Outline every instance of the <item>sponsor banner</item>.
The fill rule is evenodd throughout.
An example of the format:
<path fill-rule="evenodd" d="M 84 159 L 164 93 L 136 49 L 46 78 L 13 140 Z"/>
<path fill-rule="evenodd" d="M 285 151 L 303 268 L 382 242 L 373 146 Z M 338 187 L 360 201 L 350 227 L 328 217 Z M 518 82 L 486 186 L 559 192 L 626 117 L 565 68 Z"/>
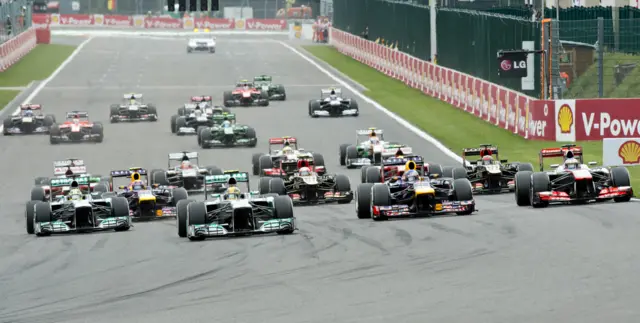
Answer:
<path fill-rule="evenodd" d="M 625 166 L 640 165 L 640 138 L 603 138 L 603 166 Z"/>
<path fill-rule="evenodd" d="M 283 31 L 288 30 L 288 24 L 286 20 L 282 19 L 257 19 L 251 18 L 245 20 L 245 28 L 248 30 L 273 31 Z"/>
<path fill-rule="evenodd" d="M 142 15 L 127 16 L 125 15 L 110 15 L 96 14 L 92 15 L 72 14 L 36 14 L 32 15 L 33 24 L 38 28 L 45 28 L 49 26 L 81 27 L 92 26 L 115 27 L 129 27 L 141 29 L 185 29 L 189 30 L 196 29 L 222 30 L 245 29 L 268 31 L 285 31 L 289 29 L 286 20 L 268 19 L 251 19 L 251 24 L 247 23 L 243 20 L 239 22 L 237 28 L 235 19 L 217 18 L 175 18 L 167 16 L 159 17 L 149 17 Z"/>
<path fill-rule="evenodd" d="M 219 30 L 226 30 L 235 29 L 235 23 L 234 19 L 218 18 L 195 18 L 194 20 L 196 28 L 200 29 Z"/>
<path fill-rule="evenodd" d="M 640 112 L 638 99 L 604 99 L 582 100 L 574 100 L 574 111 L 573 115 L 575 120 L 573 124 L 576 140 L 600 140 L 604 138 L 631 138 L 640 137 Z"/>
<path fill-rule="evenodd" d="M 36 47 L 37 42 L 36 29 L 32 27 L 25 31 L 1 44 L 0 45 L 0 72 L 4 71 L 16 63 L 23 57 Z"/>

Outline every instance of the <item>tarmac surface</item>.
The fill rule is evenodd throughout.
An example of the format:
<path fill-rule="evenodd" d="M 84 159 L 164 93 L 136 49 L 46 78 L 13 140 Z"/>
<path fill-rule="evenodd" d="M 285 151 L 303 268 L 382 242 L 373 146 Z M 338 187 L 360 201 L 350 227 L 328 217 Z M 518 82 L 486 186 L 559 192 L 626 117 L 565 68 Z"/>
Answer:
<path fill-rule="evenodd" d="M 65 235 L 40 238 L 25 233 L 24 208 L 34 177 L 51 175 L 51 161 L 72 157 L 85 159 L 91 173 L 107 174 L 110 170 L 139 166 L 150 169 L 167 167 L 167 153 L 193 149 L 201 153 L 200 164 L 250 171 L 252 153 L 267 150 L 267 138 L 285 135 L 297 136 L 303 148 L 323 153 L 330 172 L 348 174 L 354 191 L 359 181 L 359 170 L 347 170 L 338 166 L 338 145 L 355 141 L 354 130 L 375 126 L 386 131 L 385 138 L 407 143 L 430 162 L 454 165 L 441 152 L 360 100 L 361 115 L 357 118 L 312 119 L 307 116 L 307 101 L 318 96 L 320 89 L 336 83 L 279 43 L 254 37 L 219 37 L 217 54 L 186 54 L 184 40 L 166 39 L 96 38 L 90 41 L 73 61 L 32 100 L 61 119 L 67 110 L 87 110 L 95 121 L 105 122 L 105 139 L 102 144 L 50 145 L 47 136 L 0 137 L 0 163 L 5 171 L 0 185 L 0 322 L 154 322 L 269 322 L 288 323 L 319 322 L 510 322 L 638 322 L 640 246 L 638 203 L 554 207 L 544 210 L 517 207 L 512 194 L 476 197 L 479 212 L 471 216 L 413 219 L 376 223 L 355 218 L 354 204 L 295 208 L 300 230 L 289 236 L 260 236 L 192 242 L 178 238 L 174 220 L 137 224 L 130 232 Z M 276 82 L 285 84 L 289 101 L 277 102 L 266 108 L 236 108 L 238 121 L 255 127 L 259 137 L 258 148 L 199 150 L 195 137 L 176 137 L 169 132 L 169 117 L 192 95 L 210 94 L 220 101 L 223 91 L 232 87 L 235 80 L 265 73 L 273 75 Z M 120 101 L 123 92 L 143 92 L 146 101 L 158 105 L 160 119 L 157 123 L 108 124 L 109 105 Z M 469 137 L 469 146 L 479 144 Z"/>

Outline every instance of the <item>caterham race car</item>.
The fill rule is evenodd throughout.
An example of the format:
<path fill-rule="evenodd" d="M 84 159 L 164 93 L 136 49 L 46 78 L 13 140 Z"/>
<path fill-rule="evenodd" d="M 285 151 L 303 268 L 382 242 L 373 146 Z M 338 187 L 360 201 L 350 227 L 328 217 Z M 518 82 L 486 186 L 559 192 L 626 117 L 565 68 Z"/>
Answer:
<path fill-rule="evenodd" d="M 285 90 L 284 85 L 280 84 L 272 84 L 272 77 L 267 75 L 260 75 L 253 78 L 253 82 L 254 86 L 258 89 L 262 91 L 263 93 L 267 93 L 269 100 L 276 101 L 276 100 L 281 101 L 286 101 L 286 94 Z"/>
<path fill-rule="evenodd" d="M 158 115 L 156 107 L 152 104 L 145 104 L 143 101 L 143 94 L 132 94 L 124 94 L 122 103 L 118 104 L 114 104 L 110 106 L 110 119 L 111 123 L 138 121 L 157 121 Z"/>
<path fill-rule="evenodd" d="M 42 114 L 42 107 L 38 104 L 24 104 L 20 106 L 20 110 L 18 114 L 5 118 L 3 122 L 3 133 L 5 136 L 23 134 L 46 134 L 50 132 L 50 127 L 54 124 L 56 120 L 54 115 L 46 115 Z"/>
<path fill-rule="evenodd" d="M 247 80 L 241 80 L 236 85 L 234 90 L 230 91 L 225 91 L 223 94 L 224 107 L 234 107 L 241 106 L 245 107 L 252 106 L 269 106 L 269 100 L 268 93 L 262 91 L 256 88 L 255 85 Z"/>
<path fill-rule="evenodd" d="M 53 124 L 50 129 L 50 144 L 68 143 L 89 142 L 94 142 L 99 143 L 103 141 L 104 135 L 103 126 L 101 122 L 93 122 L 89 120 L 89 116 L 87 112 L 79 111 L 73 111 L 67 113 L 65 122 L 61 124 Z"/>
<path fill-rule="evenodd" d="M 333 117 L 348 116 L 352 116 L 357 117 L 359 114 L 359 110 L 357 102 L 352 99 L 347 99 L 342 97 L 342 90 L 338 88 L 322 89 L 321 92 L 320 99 L 310 100 L 308 108 L 309 110 L 309 116 L 315 118 L 323 116 Z"/>
<path fill-rule="evenodd" d="M 514 162 L 508 163 L 507 159 L 500 159 L 498 148 L 490 144 L 484 144 L 477 148 L 463 148 L 462 163 L 467 170 L 466 175 L 470 181 L 476 194 L 485 193 L 495 193 L 512 192 L 515 190 L 514 181 L 515 174 L 519 171 L 533 171 L 533 166 L 529 163 Z M 453 167 L 445 167 L 445 176 L 453 177 Z M 479 156 L 481 159 L 473 160 L 469 160 L 469 157 Z"/>

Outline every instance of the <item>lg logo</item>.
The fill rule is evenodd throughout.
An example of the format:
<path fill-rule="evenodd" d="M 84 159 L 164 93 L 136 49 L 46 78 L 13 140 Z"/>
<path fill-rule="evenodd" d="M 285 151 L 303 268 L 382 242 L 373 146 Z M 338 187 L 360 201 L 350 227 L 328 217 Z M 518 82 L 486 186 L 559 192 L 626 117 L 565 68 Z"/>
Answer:
<path fill-rule="evenodd" d="M 501 69 L 505 71 L 508 71 L 512 69 L 525 69 L 527 68 L 526 61 L 522 60 L 521 61 L 517 61 L 503 60 L 500 64 Z"/>

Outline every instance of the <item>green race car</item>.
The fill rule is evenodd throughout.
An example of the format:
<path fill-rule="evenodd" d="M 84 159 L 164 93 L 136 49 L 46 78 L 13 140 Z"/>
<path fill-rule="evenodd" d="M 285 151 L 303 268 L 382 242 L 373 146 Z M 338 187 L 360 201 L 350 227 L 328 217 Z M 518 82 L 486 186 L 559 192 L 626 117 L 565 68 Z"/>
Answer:
<path fill-rule="evenodd" d="M 272 77 L 267 75 L 258 75 L 260 76 L 255 76 L 253 81 L 255 88 L 267 93 L 270 100 L 278 100 L 282 101 L 286 100 L 286 94 L 284 86 L 280 84 L 272 84 Z"/>
<path fill-rule="evenodd" d="M 197 137 L 199 146 L 203 148 L 224 147 L 234 147 L 238 146 L 255 147 L 257 143 L 257 138 L 255 129 L 246 125 L 238 125 L 227 120 L 221 123 L 212 127 L 204 127 L 199 129 Z"/>

